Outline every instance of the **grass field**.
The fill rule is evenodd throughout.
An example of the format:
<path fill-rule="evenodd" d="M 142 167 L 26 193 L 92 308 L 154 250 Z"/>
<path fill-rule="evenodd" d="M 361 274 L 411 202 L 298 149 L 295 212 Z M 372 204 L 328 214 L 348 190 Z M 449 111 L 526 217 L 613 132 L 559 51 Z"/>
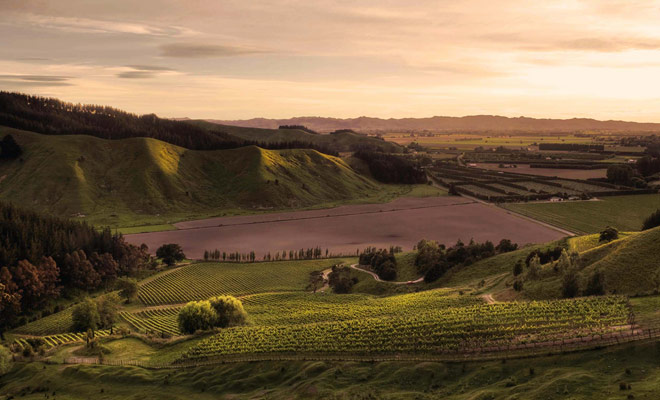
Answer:
<path fill-rule="evenodd" d="M 354 201 L 387 201 L 399 195 L 403 187 L 382 185 L 356 172 L 341 159 L 305 149 L 283 150 L 265 150 L 253 146 L 221 151 L 192 151 L 153 139 L 137 138 L 122 140 L 104 140 L 87 136 L 51 136 L 0 127 L 0 135 L 11 133 L 24 150 L 23 159 L 0 164 L 0 200 L 9 201 L 55 215 L 85 219 L 95 224 L 123 227 L 169 224 L 176 221 L 222 215 L 232 215 L 339 204 Z M 167 225 L 149 229 L 169 229 Z"/>
<path fill-rule="evenodd" d="M 225 294 L 237 296 L 264 292 L 285 291 L 304 291 L 308 283 L 309 273 L 313 271 L 320 271 L 342 262 L 347 263 L 355 262 L 355 259 L 325 259 L 306 261 L 284 261 L 246 264 L 209 262 L 193 264 L 162 276 L 145 284 L 140 288 L 139 297 L 142 302 L 148 305 L 173 304 L 203 299 L 218 295 Z"/>
<path fill-rule="evenodd" d="M 600 232 L 607 226 L 611 226 L 623 231 L 635 231 L 640 229 L 645 218 L 660 208 L 660 195 L 652 194 L 650 195 L 618 196 L 604 197 L 597 201 L 586 201 L 555 203 L 514 203 L 504 204 L 503 207 L 516 212 L 580 234 L 584 234 Z"/>

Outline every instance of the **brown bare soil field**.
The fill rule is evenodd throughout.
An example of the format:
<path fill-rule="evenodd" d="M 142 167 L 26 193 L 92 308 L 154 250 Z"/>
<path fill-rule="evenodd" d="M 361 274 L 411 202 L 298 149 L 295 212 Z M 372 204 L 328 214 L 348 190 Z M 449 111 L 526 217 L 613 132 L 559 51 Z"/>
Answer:
<path fill-rule="evenodd" d="M 565 169 L 543 168 L 532 168 L 527 164 L 516 164 L 518 168 L 499 168 L 498 164 L 490 163 L 480 163 L 476 166 L 483 169 L 497 171 L 501 171 L 515 173 L 545 176 L 555 176 L 560 178 L 577 179 L 602 178 L 606 178 L 606 169 L 596 169 L 592 170 L 576 169 Z"/>
<path fill-rule="evenodd" d="M 458 239 L 497 242 L 504 237 L 520 244 L 546 242 L 565 236 L 561 232 L 517 216 L 510 214 L 505 210 L 460 197 L 433 197 L 429 198 L 402 198 L 386 204 L 352 205 L 330 209 L 233 217 L 213 218 L 176 224 L 178 230 L 137 234 L 125 236 L 128 241 L 135 244 L 146 243 L 152 251 L 164 243 L 179 243 L 189 258 L 202 258 L 204 250 L 249 252 L 254 250 L 259 257 L 268 252 L 285 251 L 319 246 L 335 254 L 352 254 L 368 246 L 386 247 L 397 245 L 409 250 L 422 238 L 433 239 L 446 244 L 454 244 Z"/>

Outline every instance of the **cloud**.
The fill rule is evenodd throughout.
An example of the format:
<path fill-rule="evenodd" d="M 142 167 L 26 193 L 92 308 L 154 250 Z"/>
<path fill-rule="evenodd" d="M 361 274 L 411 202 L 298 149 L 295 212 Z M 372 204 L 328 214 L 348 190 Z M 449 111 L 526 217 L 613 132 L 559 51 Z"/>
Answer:
<path fill-rule="evenodd" d="M 44 28 L 54 29 L 62 31 L 80 33 L 132 34 L 139 35 L 160 36 L 177 37 L 194 35 L 196 32 L 187 28 L 176 26 L 162 26 L 142 23 L 106 20 L 86 18 L 76 18 L 27 14 L 24 18 L 25 22 Z"/>
<path fill-rule="evenodd" d="M 45 75 L 5 74 L 0 76 L 0 80 L 10 84 L 22 86 L 71 86 L 74 85 L 68 81 L 72 78 L 67 76 Z"/>
<path fill-rule="evenodd" d="M 262 51 L 234 46 L 202 44 L 189 43 L 173 43 L 160 46 L 162 57 L 189 58 L 202 58 L 223 57 L 245 55 L 263 53 Z"/>
<path fill-rule="evenodd" d="M 129 65 L 125 67 L 130 69 L 118 73 L 117 77 L 125 79 L 145 79 L 152 78 L 165 73 L 171 72 L 175 72 L 175 70 L 170 68 L 161 66 L 143 65 Z"/>

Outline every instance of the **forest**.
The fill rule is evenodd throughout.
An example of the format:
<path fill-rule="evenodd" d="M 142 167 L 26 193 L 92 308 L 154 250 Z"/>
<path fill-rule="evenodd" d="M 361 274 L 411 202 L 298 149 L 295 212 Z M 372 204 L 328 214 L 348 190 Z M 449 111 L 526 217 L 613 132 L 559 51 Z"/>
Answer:
<path fill-rule="evenodd" d="M 426 174 L 419 163 L 410 159 L 399 156 L 368 150 L 357 150 L 353 156 L 364 161 L 368 166 L 371 173 L 376 180 L 385 183 L 410 184 L 418 184 L 427 182 Z"/>
<path fill-rule="evenodd" d="M 0 333 L 20 322 L 19 317 L 40 310 L 57 298 L 79 292 L 87 292 L 111 285 L 119 276 L 135 275 L 138 271 L 154 267 L 146 246 L 139 247 L 126 243 L 120 234 L 112 234 L 109 229 L 98 230 L 88 224 L 49 216 L 43 216 L 33 212 L 22 210 L 11 205 L 0 204 L 0 298 Z"/>

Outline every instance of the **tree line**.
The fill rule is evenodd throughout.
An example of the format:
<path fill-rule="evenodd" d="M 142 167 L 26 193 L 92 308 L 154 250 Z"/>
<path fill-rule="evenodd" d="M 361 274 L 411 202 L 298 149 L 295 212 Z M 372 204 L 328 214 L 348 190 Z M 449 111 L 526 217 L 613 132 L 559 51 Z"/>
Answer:
<path fill-rule="evenodd" d="M 0 203 L 0 333 L 19 322 L 19 317 L 29 315 L 44 307 L 59 297 L 79 291 L 90 291 L 113 284 L 118 277 L 132 275 L 141 270 L 155 267 L 145 244 L 139 247 L 126 243 L 121 234 L 112 234 L 109 228 L 99 231 L 86 223 L 42 215 Z"/>
<path fill-rule="evenodd" d="M 415 260 L 415 265 L 419 273 L 424 275 L 424 281 L 429 283 L 437 280 L 448 271 L 456 267 L 472 265 L 475 262 L 495 255 L 516 250 L 519 246 L 507 239 L 502 239 L 496 247 L 492 242 L 477 243 L 473 241 L 466 245 L 460 240 L 453 246 L 448 248 L 434 241 L 422 240 L 416 245 L 417 253 Z"/>
<path fill-rule="evenodd" d="M 187 122 L 160 118 L 153 114 L 137 115 L 107 106 L 75 104 L 65 102 L 52 98 L 0 91 L 0 125 L 51 135 L 88 135 L 105 139 L 121 139 L 137 137 L 149 137 L 189 149 L 198 150 L 215 150 L 230 149 L 253 145 L 269 149 L 310 148 L 333 156 L 338 154 L 333 148 L 302 141 L 289 141 L 273 143 L 245 140 L 218 129 L 206 129 Z"/>
<path fill-rule="evenodd" d="M 364 161 L 368 166 L 371 173 L 376 180 L 385 183 L 410 184 L 418 184 L 427 182 L 426 174 L 419 163 L 410 159 L 400 156 L 368 150 L 359 150 L 354 153 L 355 157 Z"/>

